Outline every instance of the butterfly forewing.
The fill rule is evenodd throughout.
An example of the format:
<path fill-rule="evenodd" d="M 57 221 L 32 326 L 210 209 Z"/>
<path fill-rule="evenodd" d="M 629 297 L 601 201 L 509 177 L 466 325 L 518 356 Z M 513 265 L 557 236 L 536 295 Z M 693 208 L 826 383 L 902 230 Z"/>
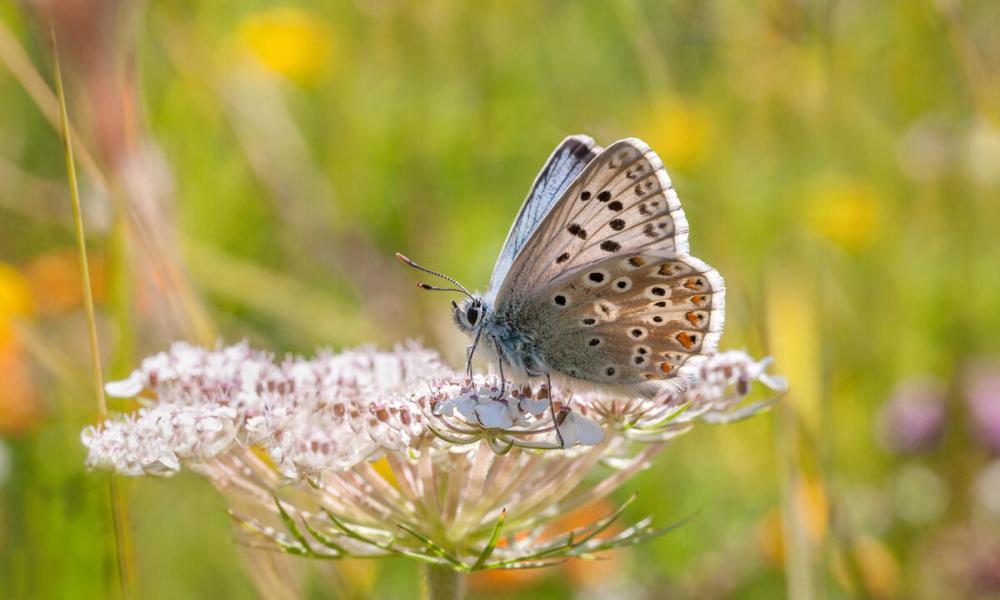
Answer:
<path fill-rule="evenodd" d="M 582 135 L 576 135 L 565 138 L 555 149 L 538 175 L 510 230 L 506 241 L 495 265 L 490 288 L 495 291 L 506 275 L 513 261 L 531 237 L 539 224 L 585 168 L 601 151 L 592 138 Z"/>
<path fill-rule="evenodd" d="M 521 300 L 517 294 L 504 295 L 505 288 L 524 289 L 549 282 L 561 274 L 612 256 L 654 250 L 667 257 L 687 254 L 687 222 L 661 161 L 641 140 L 630 138 L 612 144 L 591 161 L 537 228 L 514 261 L 498 295 L 515 302 Z"/>

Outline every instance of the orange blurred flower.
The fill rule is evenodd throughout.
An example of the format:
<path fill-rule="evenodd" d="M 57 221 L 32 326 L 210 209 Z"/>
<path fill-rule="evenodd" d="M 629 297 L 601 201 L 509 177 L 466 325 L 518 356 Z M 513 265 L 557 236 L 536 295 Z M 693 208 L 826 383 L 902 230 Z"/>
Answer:
<path fill-rule="evenodd" d="M 602 560 L 581 560 L 577 559 L 566 562 L 563 566 L 569 578 L 577 588 L 591 587 L 607 581 L 626 570 L 624 565 L 628 554 L 623 548 L 619 550 L 602 554 Z M 574 511 L 554 524 L 551 529 L 554 532 L 565 531 L 599 521 L 615 511 L 616 507 L 609 501 L 604 500 L 589 504 Z M 607 538 L 622 530 L 617 522 L 596 537 L 598 539 Z"/>
<path fill-rule="evenodd" d="M 603 560 L 571 559 L 560 566 L 575 587 L 589 587 L 597 585 L 624 571 L 623 562 L 626 558 L 626 553 L 622 548 L 602 555 Z M 529 587 L 542 577 L 550 569 L 504 570 L 496 569 L 477 572 L 470 575 L 469 584 L 472 591 L 516 591 Z M 616 506 L 605 500 L 583 506 L 554 521 L 547 529 L 542 539 L 555 537 L 567 531 L 591 524 L 605 518 L 616 510 Z M 621 531 L 617 524 L 613 524 L 595 539 L 603 539 Z M 506 540 L 500 539 L 500 545 L 504 544 Z"/>
<path fill-rule="evenodd" d="M 784 565 L 784 547 L 781 514 L 780 509 L 776 507 L 768 511 L 761 519 L 758 524 L 757 531 L 758 544 L 763 555 L 771 565 L 776 566 Z"/>
<path fill-rule="evenodd" d="M 798 526 L 803 528 L 812 544 L 821 545 L 827 534 L 829 523 L 829 505 L 823 482 L 816 477 L 798 481 L 792 497 L 792 506 L 798 521 Z M 776 566 L 782 566 L 785 556 L 784 532 L 781 513 L 778 508 L 774 508 L 763 517 L 758 527 L 758 542 L 764 556 Z"/>
<path fill-rule="evenodd" d="M 52 315 L 64 313 L 79 308 L 83 303 L 83 292 L 78 255 L 75 248 L 63 248 L 50 251 L 32 258 L 24 267 L 24 272 L 34 300 L 37 313 L 44 315 Z M 106 272 L 104 258 L 99 255 L 89 255 L 88 259 L 91 284 L 95 303 L 102 303 L 106 298 Z"/>
<path fill-rule="evenodd" d="M 471 590 L 478 593 L 490 592 L 495 593 L 518 591 L 529 587 L 543 577 L 548 569 L 520 569 L 514 570 L 490 569 L 469 574 L 468 583 Z"/>
<path fill-rule="evenodd" d="M 0 345 L 0 436 L 10 436 L 25 432 L 41 417 L 41 403 L 33 384 L 29 362 L 24 356 L 18 344 L 12 340 Z"/>

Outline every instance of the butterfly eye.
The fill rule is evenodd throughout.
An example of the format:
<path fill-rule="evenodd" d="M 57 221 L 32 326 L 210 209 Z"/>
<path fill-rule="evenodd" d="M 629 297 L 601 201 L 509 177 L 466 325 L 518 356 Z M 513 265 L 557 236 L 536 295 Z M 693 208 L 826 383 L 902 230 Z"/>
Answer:
<path fill-rule="evenodd" d="M 479 307 L 475 305 L 468 307 L 466 314 L 466 319 L 470 325 L 475 325 L 478 320 L 480 311 Z"/>

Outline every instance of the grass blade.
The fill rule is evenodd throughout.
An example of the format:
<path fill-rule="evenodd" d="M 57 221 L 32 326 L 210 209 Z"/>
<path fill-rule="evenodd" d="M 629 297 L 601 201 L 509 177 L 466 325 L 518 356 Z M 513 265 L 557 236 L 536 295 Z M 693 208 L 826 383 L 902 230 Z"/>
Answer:
<path fill-rule="evenodd" d="M 406 526 L 398 523 L 397 526 L 416 538 L 428 547 L 432 552 L 457 568 L 466 572 L 467 567 L 460 561 L 450 553 L 425 535 Z"/>
<path fill-rule="evenodd" d="M 298 527 L 296 523 L 289 513 L 285 510 L 279 499 L 275 495 L 274 501 L 278 509 L 281 520 L 291 535 L 304 547 L 305 551 L 311 553 L 313 552 L 311 546 L 306 538 Z"/>
<path fill-rule="evenodd" d="M 60 129 L 63 144 L 76 241 L 79 258 L 84 303 L 86 316 L 98 418 L 101 422 L 107 418 L 107 407 L 104 391 L 100 351 L 97 334 L 96 319 L 84 230 L 72 141 L 54 26 L 50 24 L 48 31 L 53 58 L 54 79 L 59 107 Z M 121 492 L 113 477 L 109 476 L 108 485 L 110 506 L 115 542 L 119 587 L 122 598 L 130 598 L 131 564 L 126 522 L 128 518 Z"/>
<path fill-rule="evenodd" d="M 487 560 L 492 556 L 501 535 L 502 530 L 506 515 L 506 508 L 502 509 L 488 542 L 476 562 L 471 569 L 473 571 L 482 569 Z"/>

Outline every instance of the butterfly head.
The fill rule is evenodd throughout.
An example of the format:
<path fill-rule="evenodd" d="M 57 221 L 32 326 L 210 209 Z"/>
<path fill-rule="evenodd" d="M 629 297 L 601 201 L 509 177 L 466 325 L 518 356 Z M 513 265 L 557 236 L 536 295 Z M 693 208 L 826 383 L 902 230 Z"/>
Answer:
<path fill-rule="evenodd" d="M 483 303 L 481 298 L 471 296 L 459 302 L 452 301 L 453 313 L 453 318 L 458 328 L 464 332 L 471 334 L 476 328 L 480 326 L 485 316 L 486 307 Z"/>

